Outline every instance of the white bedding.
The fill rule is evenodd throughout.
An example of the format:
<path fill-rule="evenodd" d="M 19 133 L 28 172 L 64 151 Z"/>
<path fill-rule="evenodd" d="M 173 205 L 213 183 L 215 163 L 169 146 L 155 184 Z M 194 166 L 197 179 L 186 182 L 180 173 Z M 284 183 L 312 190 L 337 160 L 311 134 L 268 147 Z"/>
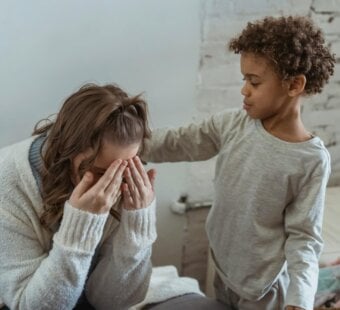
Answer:
<path fill-rule="evenodd" d="M 153 268 L 151 276 L 150 284 L 144 301 L 133 307 L 129 308 L 129 310 L 137 310 L 141 309 L 148 304 L 161 302 L 173 297 L 180 296 L 189 293 L 194 293 L 204 295 L 199 288 L 198 281 L 195 279 L 188 277 L 180 277 L 175 266 L 167 265 L 168 266 L 155 267 Z"/>

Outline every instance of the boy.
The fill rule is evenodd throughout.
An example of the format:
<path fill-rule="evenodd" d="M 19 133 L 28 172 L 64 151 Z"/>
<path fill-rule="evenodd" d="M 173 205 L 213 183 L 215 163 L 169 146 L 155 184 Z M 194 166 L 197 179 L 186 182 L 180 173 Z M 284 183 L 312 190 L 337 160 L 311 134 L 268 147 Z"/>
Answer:
<path fill-rule="evenodd" d="M 244 97 L 243 111 L 223 111 L 201 122 L 177 129 L 155 130 L 146 148 L 144 159 L 155 162 L 205 160 L 217 155 L 215 178 L 215 193 L 214 202 L 207 219 L 206 229 L 217 272 L 215 287 L 217 299 L 236 309 L 308 309 L 312 310 L 318 275 L 318 258 L 322 248 L 321 228 L 325 191 L 330 172 L 330 157 L 322 141 L 306 130 L 301 119 L 301 97 L 320 92 L 333 72 L 335 59 L 326 46 L 320 29 L 316 28 L 310 19 L 303 17 L 286 17 L 268 18 L 248 24 L 239 36 L 230 41 L 228 49 L 240 54 L 241 71 L 245 81 L 241 92 Z"/>

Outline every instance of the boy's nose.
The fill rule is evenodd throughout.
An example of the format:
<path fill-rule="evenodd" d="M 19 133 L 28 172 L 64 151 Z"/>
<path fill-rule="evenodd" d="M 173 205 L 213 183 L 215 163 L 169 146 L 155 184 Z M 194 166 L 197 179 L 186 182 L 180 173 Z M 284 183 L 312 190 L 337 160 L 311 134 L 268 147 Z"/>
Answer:
<path fill-rule="evenodd" d="M 250 94 L 248 86 L 247 88 L 247 83 L 245 83 L 241 89 L 241 94 L 244 96 L 248 97 Z"/>

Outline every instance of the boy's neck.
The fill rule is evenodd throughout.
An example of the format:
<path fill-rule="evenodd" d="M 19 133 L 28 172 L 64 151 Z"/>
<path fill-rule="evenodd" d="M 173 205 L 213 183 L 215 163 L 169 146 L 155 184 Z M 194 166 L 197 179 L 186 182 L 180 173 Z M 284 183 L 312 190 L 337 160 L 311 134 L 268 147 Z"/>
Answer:
<path fill-rule="evenodd" d="M 265 119 L 261 120 L 263 126 L 267 132 L 280 139 L 289 142 L 303 142 L 311 139 L 314 136 L 309 132 L 307 131 L 302 121 L 301 116 L 301 109 L 300 100 L 293 104 L 288 106 L 290 107 L 280 113 L 272 117 Z"/>

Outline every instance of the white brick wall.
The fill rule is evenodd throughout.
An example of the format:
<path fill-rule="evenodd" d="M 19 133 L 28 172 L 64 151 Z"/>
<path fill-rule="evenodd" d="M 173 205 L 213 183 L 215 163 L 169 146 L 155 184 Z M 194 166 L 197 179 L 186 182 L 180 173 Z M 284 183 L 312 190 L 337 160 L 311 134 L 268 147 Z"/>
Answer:
<path fill-rule="evenodd" d="M 322 29 L 334 53 L 338 54 L 340 60 L 340 0 L 231 0 L 201 0 L 202 8 L 201 21 L 202 37 L 200 56 L 200 63 L 197 84 L 196 117 L 201 118 L 226 108 L 241 107 L 242 97 L 240 93 L 242 83 L 239 65 L 239 56 L 227 51 L 227 42 L 244 28 L 248 21 L 259 19 L 265 16 L 294 15 L 310 15 Z M 323 139 L 332 156 L 332 174 L 330 184 L 340 184 L 340 62 L 336 66 L 334 75 L 331 79 L 331 83 L 326 86 L 323 93 L 304 100 L 303 113 L 304 120 L 309 129 Z M 188 195 L 194 200 L 210 198 L 213 191 L 211 183 L 214 173 L 213 160 L 203 165 L 201 163 L 199 167 L 192 163 L 189 177 L 193 181 Z"/>
<path fill-rule="evenodd" d="M 326 0 L 328 1 L 322 0 L 314 0 L 312 4 L 312 9 L 316 12 L 321 13 L 326 12 L 330 13 L 335 12 L 339 12 L 340 10 L 340 1 L 338 0 Z"/>

